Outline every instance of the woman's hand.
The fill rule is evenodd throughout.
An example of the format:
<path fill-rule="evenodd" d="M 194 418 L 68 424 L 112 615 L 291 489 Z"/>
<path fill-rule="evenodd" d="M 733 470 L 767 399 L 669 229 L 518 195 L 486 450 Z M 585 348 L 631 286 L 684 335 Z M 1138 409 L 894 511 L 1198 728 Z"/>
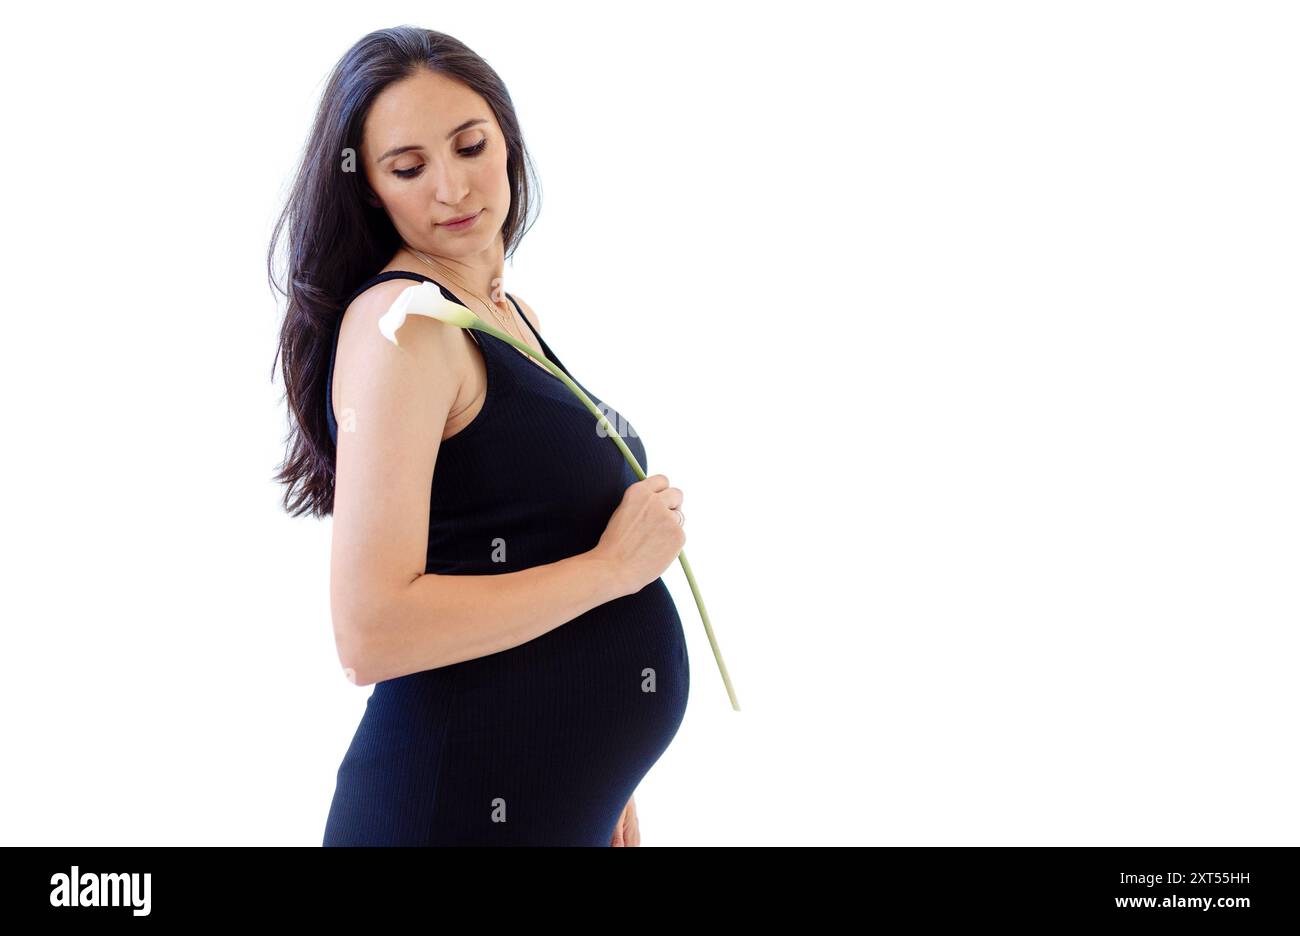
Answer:
<path fill-rule="evenodd" d="M 610 847 L 636 847 L 640 845 L 639 827 L 633 799 L 631 797 L 616 825 Z"/>
<path fill-rule="evenodd" d="M 682 551 L 686 540 L 684 529 L 683 494 L 681 490 L 670 486 L 666 475 L 656 474 L 628 485 L 592 553 L 608 561 L 620 580 L 622 594 L 634 594 L 661 576 Z"/>

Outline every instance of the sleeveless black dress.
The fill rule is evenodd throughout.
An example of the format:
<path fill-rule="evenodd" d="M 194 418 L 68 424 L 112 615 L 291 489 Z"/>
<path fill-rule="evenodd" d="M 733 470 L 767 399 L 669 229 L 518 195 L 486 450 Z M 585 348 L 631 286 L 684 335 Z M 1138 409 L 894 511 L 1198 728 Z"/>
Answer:
<path fill-rule="evenodd" d="M 615 824 L 637 785 L 670 744 L 684 717 L 689 691 L 689 667 L 682 623 L 662 577 L 634 593 L 603 604 L 532 640 L 506 651 L 376 683 L 339 769 L 322 845 L 532 845 L 609 846 Z M 432 481 L 426 573 L 470 576 L 508 573 L 572 556 L 595 547 L 627 486 L 638 479 L 612 440 L 598 433 L 596 419 L 563 382 L 496 336 L 469 330 L 486 362 L 487 398 L 473 422 L 440 444 Z M 646 471 L 645 446 L 626 421 L 569 374 L 602 410 Z M 356 296 L 377 283 L 399 277 L 436 283 L 447 299 L 463 304 L 448 290 L 422 274 L 393 270 L 368 280 L 346 300 L 338 318 Z M 326 393 L 327 423 L 336 446 L 338 435 L 331 390 L 338 333 L 336 326 Z M 533 330 L 546 357 L 569 373 L 540 335 Z"/>

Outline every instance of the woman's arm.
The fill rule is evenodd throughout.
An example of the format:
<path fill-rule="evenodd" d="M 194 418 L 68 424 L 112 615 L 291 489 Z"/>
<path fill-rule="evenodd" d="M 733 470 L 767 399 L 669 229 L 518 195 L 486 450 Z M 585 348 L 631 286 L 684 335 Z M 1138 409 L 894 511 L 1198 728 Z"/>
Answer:
<path fill-rule="evenodd" d="M 340 662 L 351 680 L 364 685 L 502 651 L 534 639 L 590 609 L 627 593 L 619 568 L 595 551 L 515 572 L 492 575 L 425 575 L 431 484 L 442 434 L 459 393 L 465 351 L 460 328 L 423 316 L 410 316 L 400 330 L 400 349 L 381 335 L 376 323 L 409 282 L 396 280 L 367 289 L 348 309 L 340 332 L 335 374 L 337 415 L 341 416 L 337 452 L 331 571 L 331 608 Z"/>
<path fill-rule="evenodd" d="M 620 595 L 617 572 L 595 553 L 585 553 L 515 572 L 489 575 L 422 575 L 390 598 L 389 604 L 367 626 L 367 637 L 352 665 L 360 686 L 499 652 L 527 642 Z"/>

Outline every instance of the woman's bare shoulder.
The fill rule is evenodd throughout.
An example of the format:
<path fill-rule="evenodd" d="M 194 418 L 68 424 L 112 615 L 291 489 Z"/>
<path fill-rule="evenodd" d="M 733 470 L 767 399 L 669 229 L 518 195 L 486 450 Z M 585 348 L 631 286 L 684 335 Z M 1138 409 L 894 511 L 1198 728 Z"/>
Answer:
<path fill-rule="evenodd" d="M 373 285 L 355 297 L 343 312 L 336 351 L 335 392 L 341 395 L 369 384 L 380 371 L 393 366 L 408 355 L 394 357 L 389 353 L 392 345 L 379 329 L 380 321 L 404 290 L 416 282 L 405 278 L 395 278 Z M 413 315 L 407 317 L 397 332 L 399 347 L 412 353 L 411 360 L 416 366 L 434 375 L 440 384 L 448 384 L 457 394 L 464 379 L 464 355 L 459 346 L 459 328 L 426 316 Z"/>

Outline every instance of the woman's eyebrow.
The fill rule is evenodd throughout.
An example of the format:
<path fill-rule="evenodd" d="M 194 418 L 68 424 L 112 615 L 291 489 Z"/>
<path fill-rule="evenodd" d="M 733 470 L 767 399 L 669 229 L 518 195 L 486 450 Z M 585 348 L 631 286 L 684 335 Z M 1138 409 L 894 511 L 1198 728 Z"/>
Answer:
<path fill-rule="evenodd" d="M 424 149 L 419 145 L 403 145 L 390 149 L 375 160 L 376 164 L 380 163 L 389 158 L 409 151 Z M 486 118 L 481 117 L 467 120 L 455 128 L 447 134 L 447 140 L 459 133 L 478 124 L 487 122 Z"/>

